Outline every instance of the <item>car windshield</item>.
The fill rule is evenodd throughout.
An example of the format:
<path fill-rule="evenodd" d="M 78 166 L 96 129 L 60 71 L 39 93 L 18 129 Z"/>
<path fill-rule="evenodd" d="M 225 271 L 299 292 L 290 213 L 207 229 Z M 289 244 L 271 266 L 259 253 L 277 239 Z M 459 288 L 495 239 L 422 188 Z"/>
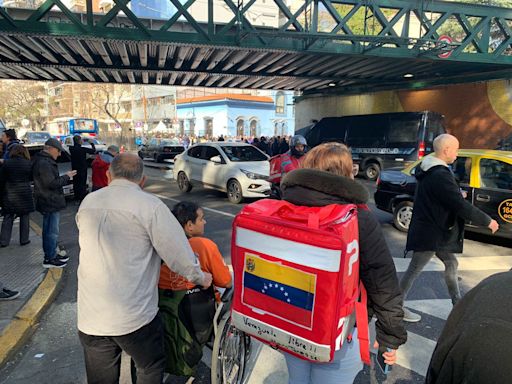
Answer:
<path fill-rule="evenodd" d="M 162 140 L 160 144 L 163 146 L 178 145 L 179 145 L 179 142 L 176 140 L 172 140 L 168 139 L 170 140 Z"/>
<path fill-rule="evenodd" d="M 237 162 L 265 161 L 268 160 L 267 156 L 257 149 L 251 145 L 245 146 L 220 146 L 230 161 Z"/>
<path fill-rule="evenodd" d="M 44 142 L 50 138 L 50 134 L 43 132 L 36 132 L 32 133 L 28 133 L 26 136 L 26 140 L 28 140 L 34 142 Z"/>

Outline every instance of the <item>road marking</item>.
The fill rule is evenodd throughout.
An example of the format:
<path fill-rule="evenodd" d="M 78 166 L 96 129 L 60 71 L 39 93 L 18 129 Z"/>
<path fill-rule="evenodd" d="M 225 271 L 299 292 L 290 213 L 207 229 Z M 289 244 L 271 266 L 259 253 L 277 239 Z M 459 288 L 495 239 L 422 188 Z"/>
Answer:
<path fill-rule="evenodd" d="M 409 369 L 425 377 L 427 372 L 431 357 L 436 345 L 435 341 L 429 339 L 411 332 L 407 332 L 408 336 L 407 342 L 399 348 L 397 355 L 397 364 L 402 367 Z"/>
<path fill-rule="evenodd" d="M 413 310 L 418 311 L 443 320 L 447 319 L 453 307 L 451 299 L 426 299 L 422 300 L 407 300 L 404 302 L 404 306 Z"/>
<path fill-rule="evenodd" d="M 457 259 L 459 264 L 458 269 L 460 271 L 472 271 L 495 270 L 508 270 L 512 268 L 512 256 L 493 256 L 471 257 L 458 256 Z M 429 272 L 445 271 L 444 264 L 436 257 L 433 258 L 425 267 L 422 271 Z M 393 258 L 397 272 L 405 272 L 411 262 L 411 258 Z"/>
<path fill-rule="evenodd" d="M 201 206 L 202 209 L 208 211 L 222 215 L 232 218 L 236 217 L 234 216 L 236 215 L 232 214 L 215 209 L 207 207 Z M 154 193 L 152 193 L 156 196 L 162 199 L 171 201 L 176 202 L 180 202 L 184 200 L 180 200 L 168 197 L 160 194 Z"/>

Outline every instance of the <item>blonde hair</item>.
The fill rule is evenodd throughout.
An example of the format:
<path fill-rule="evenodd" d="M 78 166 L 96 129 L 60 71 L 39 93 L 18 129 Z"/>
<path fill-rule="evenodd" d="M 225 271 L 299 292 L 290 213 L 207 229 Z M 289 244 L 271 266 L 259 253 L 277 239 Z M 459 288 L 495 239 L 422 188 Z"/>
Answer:
<path fill-rule="evenodd" d="M 301 167 L 304 168 L 318 169 L 338 175 L 352 178 L 353 166 L 352 156 L 349 148 L 345 144 L 334 142 L 327 142 L 319 145 L 315 147 L 305 155 L 301 163 Z"/>

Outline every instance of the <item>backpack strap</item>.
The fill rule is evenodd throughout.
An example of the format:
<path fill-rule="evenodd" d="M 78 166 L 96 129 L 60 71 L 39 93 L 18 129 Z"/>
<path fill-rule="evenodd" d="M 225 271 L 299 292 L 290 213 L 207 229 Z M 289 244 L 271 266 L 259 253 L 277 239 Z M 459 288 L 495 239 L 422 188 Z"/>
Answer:
<path fill-rule="evenodd" d="M 367 301 L 367 293 L 365 288 L 362 282 L 360 282 L 360 300 L 355 303 L 356 321 L 358 333 L 358 338 L 360 346 L 360 353 L 361 359 L 365 364 L 370 365 L 370 351 L 369 328 L 368 320 Z"/>

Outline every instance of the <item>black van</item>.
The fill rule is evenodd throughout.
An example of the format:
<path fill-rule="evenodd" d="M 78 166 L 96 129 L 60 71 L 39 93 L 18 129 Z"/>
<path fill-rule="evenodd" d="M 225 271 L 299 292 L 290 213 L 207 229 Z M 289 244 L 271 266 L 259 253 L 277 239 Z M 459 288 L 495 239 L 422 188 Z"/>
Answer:
<path fill-rule="evenodd" d="M 335 141 L 343 142 L 351 148 L 354 162 L 359 164 L 360 170 L 367 179 L 374 180 L 378 178 L 381 169 L 393 167 L 403 167 L 433 151 L 432 145 L 434 137 L 446 132 L 443 122 L 444 117 L 436 112 L 426 111 L 422 112 L 405 112 L 323 118 L 315 124 L 299 131 L 305 136 L 309 146 L 313 147 L 324 142 Z"/>

